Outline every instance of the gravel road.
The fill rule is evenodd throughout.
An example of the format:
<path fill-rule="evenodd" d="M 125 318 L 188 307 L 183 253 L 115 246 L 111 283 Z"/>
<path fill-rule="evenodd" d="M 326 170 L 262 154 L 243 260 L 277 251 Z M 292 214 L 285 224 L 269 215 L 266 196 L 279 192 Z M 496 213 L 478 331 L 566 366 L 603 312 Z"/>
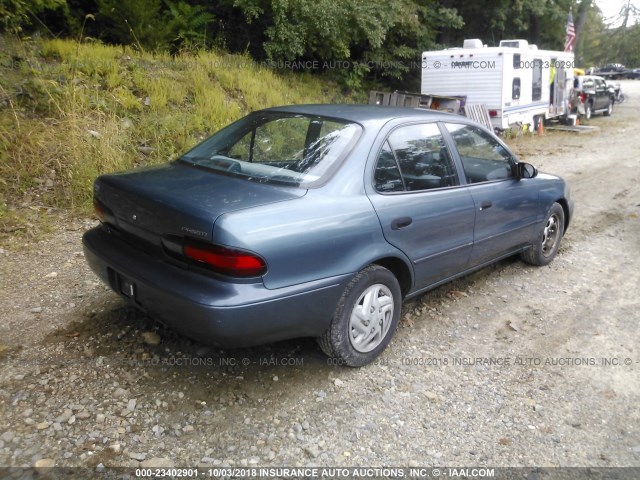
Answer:
<path fill-rule="evenodd" d="M 0 466 L 278 466 L 640 466 L 640 297 L 636 290 L 640 284 L 640 164 L 640 81 L 624 81 L 621 86 L 629 99 L 609 117 L 595 116 L 590 123 L 600 130 L 584 135 L 547 131 L 544 137 L 522 137 L 509 141 L 520 157 L 544 170 L 564 176 L 571 184 L 577 212 L 556 260 L 549 267 L 535 268 L 512 258 L 427 294 L 405 306 L 401 323 L 392 344 L 376 364 L 360 369 L 347 369 L 328 362 L 311 339 L 242 350 L 223 351 L 192 342 L 136 312 L 98 282 L 84 263 L 80 237 L 95 222 L 54 213 L 58 227 L 44 240 L 24 245 L 14 242 L 0 250 Z"/>

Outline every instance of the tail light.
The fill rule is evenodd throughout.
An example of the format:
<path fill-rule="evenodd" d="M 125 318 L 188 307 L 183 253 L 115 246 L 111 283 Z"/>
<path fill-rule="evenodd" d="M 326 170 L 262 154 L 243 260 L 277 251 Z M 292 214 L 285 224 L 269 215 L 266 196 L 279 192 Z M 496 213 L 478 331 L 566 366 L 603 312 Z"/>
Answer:
<path fill-rule="evenodd" d="M 582 103 L 585 103 L 587 98 L 587 95 L 585 93 L 581 93 L 580 96 L 580 100 L 581 98 Z"/>
<path fill-rule="evenodd" d="M 266 262 L 260 257 L 252 253 L 216 245 L 207 244 L 190 240 L 186 240 L 183 247 L 183 254 L 189 259 L 200 265 L 205 266 L 216 272 L 233 277 L 242 278 L 257 277 L 265 274 L 267 270 Z"/>
<path fill-rule="evenodd" d="M 497 117 L 498 114 L 497 110 L 489 110 L 489 112 L 488 112 L 490 117 Z"/>
<path fill-rule="evenodd" d="M 96 216 L 101 223 L 107 223 L 113 220 L 113 214 L 104 204 L 94 197 L 93 202 L 94 208 L 94 212 Z"/>
<path fill-rule="evenodd" d="M 94 197 L 93 203 L 94 207 L 94 211 L 96 216 L 100 222 L 104 222 L 105 220 L 105 212 L 103 207 Z"/>

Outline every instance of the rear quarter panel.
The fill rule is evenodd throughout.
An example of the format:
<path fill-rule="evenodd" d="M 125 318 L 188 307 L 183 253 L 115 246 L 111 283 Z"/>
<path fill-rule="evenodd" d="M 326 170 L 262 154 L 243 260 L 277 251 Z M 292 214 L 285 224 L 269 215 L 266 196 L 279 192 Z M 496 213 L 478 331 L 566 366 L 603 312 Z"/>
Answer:
<path fill-rule="evenodd" d="M 266 288 L 275 289 L 335 276 L 356 273 L 370 264 L 382 258 L 393 257 L 401 259 L 411 271 L 411 264 L 404 254 L 388 243 L 384 238 L 379 220 L 365 192 L 364 183 L 364 172 L 371 147 L 385 122 L 376 122 L 364 124 L 364 132 L 354 149 L 329 181 L 322 187 L 309 189 L 303 197 L 226 214 L 218 218 L 213 226 L 214 242 L 248 249 L 259 254 L 267 261 L 268 271 L 263 280 Z"/>
<path fill-rule="evenodd" d="M 365 194 L 330 196 L 322 189 L 310 191 L 302 198 L 226 214 L 220 217 L 214 225 L 213 237 L 216 243 L 231 245 L 258 253 L 267 261 L 268 271 L 263 280 L 266 288 L 275 289 L 344 274 L 355 273 L 377 259 L 389 256 L 403 257 L 401 253 L 387 243 L 382 234 L 380 224 Z"/>

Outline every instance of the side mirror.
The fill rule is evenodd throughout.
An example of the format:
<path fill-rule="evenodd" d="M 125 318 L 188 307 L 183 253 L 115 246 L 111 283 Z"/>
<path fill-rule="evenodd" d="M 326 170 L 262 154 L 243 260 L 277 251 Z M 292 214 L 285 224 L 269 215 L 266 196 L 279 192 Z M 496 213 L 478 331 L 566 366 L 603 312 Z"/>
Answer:
<path fill-rule="evenodd" d="M 519 179 L 528 178 L 534 178 L 538 175 L 538 170 L 532 164 L 522 162 L 517 164 L 517 175 Z"/>

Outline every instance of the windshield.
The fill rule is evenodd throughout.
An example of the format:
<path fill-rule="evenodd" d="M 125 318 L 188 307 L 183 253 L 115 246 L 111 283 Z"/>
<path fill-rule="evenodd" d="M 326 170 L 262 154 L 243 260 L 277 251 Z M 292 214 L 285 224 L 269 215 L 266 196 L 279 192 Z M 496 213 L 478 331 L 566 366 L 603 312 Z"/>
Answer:
<path fill-rule="evenodd" d="M 248 116 L 220 131 L 181 157 L 181 160 L 216 171 L 258 182 L 287 184 L 294 186 L 308 187 L 323 182 L 349 152 L 359 137 L 362 129 L 359 125 L 345 121 L 316 116 L 273 112 L 259 112 Z"/>

